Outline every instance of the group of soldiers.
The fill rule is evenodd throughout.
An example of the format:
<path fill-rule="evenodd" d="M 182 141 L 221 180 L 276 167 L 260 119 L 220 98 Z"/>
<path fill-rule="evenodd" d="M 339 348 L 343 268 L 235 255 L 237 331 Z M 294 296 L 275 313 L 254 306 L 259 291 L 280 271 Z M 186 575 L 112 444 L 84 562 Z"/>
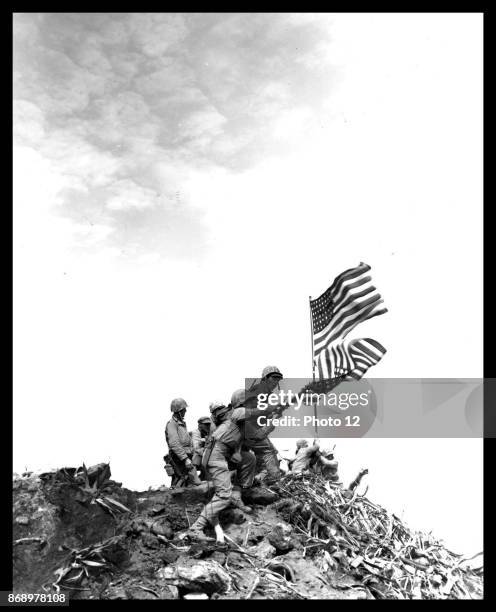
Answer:
<path fill-rule="evenodd" d="M 269 437 L 274 429 L 273 425 L 260 426 L 257 422 L 260 412 L 255 401 L 258 393 L 272 393 L 279 385 L 283 375 L 276 366 L 267 366 L 262 372 L 260 380 L 250 393 L 241 388 L 233 393 L 229 405 L 217 400 L 209 404 L 210 416 L 201 417 L 198 421 L 198 429 L 189 434 L 184 419 L 188 405 L 183 398 L 175 398 L 171 404 L 172 417 L 166 427 L 165 434 L 170 453 L 163 458 L 172 468 L 172 487 L 183 484 L 195 486 L 206 480 L 214 487 L 214 496 L 204 507 L 199 517 L 187 532 L 189 538 L 203 541 L 210 540 L 203 531 L 209 525 L 213 527 L 218 541 L 223 543 L 224 535 L 218 519 L 220 512 L 232 505 L 247 513 L 253 510 L 243 503 L 243 491 L 252 487 L 256 481 L 274 487 L 283 474 L 277 452 Z M 337 469 L 338 465 L 331 451 L 322 451 L 317 440 L 310 447 L 306 440 L 298 440 L 295 459 L 287 462 L 292 472 L 298 474 L 310 469 L 319 473 L 335 484 L 340 484 Z M 264 413 L 266 417 L 280 416 L 284 406 L 268 406 Z"/>

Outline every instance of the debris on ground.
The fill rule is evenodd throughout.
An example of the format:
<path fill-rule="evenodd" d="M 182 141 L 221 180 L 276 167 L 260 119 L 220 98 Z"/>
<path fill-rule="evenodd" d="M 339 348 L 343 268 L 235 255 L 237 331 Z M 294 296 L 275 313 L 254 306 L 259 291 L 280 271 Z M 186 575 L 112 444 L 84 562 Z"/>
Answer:
<path fill-rule="evenodd" d="M 292 539 L 292 529 L 289 525 L 279 522 L 274 527 L 268 536 L 268 541 L 276 550 L 277 554 L 282 554 L 290 551 L 294 546 Z"/>
<path fill-rule="evenodd" d="M 13 476 L 13 563 L 15 592 L 67 593 L 74 599 L 482 599 L 483 570 L 473 561 L 450 551 L 430 534 L 411 531 L 400 519 L 355 490 L 352 494 L 316 475 L 286 475 L 273 487 L 257 486 L 243 495 L 244 503 L 254 508 L 248 515 L 238 508 L 227 508 L 220 517 L 225 534 L 225 544 L 190 542 L 179 537 L 196 519 L 213 492 L 209 484 L 181 489 L 150 489 L 144 492 L 133 492 L 112 480 L 109 463 L 93 466 L 67 467 L 51 472 Z"/>
<path fill-rule="evenodd" d="M 482 596 L 482 571 L 477 571 L 463 565 L 463 557 L 448 550 L 430 534 L 413 532 L 406 527 L 399 518 L 355 491 L 351 498 L 343 495 L 342 489 L 316 477 L 291 477 L 284 478 L 279 487 L 287 499 L 279 503 L 279 509 L 301 534 L 306 552 L 317 558 L 325 571 L 340 569 L 356 577 L 378 598 L 419 599 L 469 598 Z"/>
<path fill-rule="evenodd" d="M 179 564 L 162 568 L 158 573 L 158 577 L 166 583 L 177 587 L 181 590 L 185 590 L 189 593 L 194 593 L 203 592 L 209 594 L 216 592 L 220 593 L 224 593 L 230 590 L 231 586 L 231 576 L 218 562 L 211 560 L 196 560 L 192 559 L 187 563 Z"/>

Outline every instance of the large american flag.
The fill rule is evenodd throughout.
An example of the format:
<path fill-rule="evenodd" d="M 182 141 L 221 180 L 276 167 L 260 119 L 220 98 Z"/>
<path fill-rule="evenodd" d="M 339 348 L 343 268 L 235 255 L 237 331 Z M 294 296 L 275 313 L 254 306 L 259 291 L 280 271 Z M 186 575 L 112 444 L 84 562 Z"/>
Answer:
<path fill-rule="evenodd" d="M 387 312 L 387 308 L 383 307 L 383 300 L 373 285 L 369 274 L 370 266 L 361 262 L 357 267 L 347 270 L 338 276 L 327 290 L 319 297 L 310 301 L 313 330 L 313 341 L 314 361 L 320 379 L 360 379 L 371 366 L 379 362 L 387 350 L 378 342 L 369 338 L 354 339 L 348 342 L 344 340 L 347 334 L 362 322 Z"/>

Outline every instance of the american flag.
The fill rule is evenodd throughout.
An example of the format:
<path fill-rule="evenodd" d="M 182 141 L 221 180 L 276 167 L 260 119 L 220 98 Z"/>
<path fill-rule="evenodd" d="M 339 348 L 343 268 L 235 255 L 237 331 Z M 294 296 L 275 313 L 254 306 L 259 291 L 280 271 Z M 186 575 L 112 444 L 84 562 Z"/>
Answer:
<path fill-rule="evenodd" d="M 313 330 L 313 339 L 314 361 L 318 371 L 319 379 L 339 378 L 346 379 L 360 379 L 371 366 L 379 362 L 387 350 L 378 342 L 369 338 L 356 339 L 348 342 L 344 340 L 347 334 L 359 324 L 373 317 L 386 313 L 388 309 L 383 306 L 383 300 L 373 285 L 369 274 L 370 266 L 361 262 L 357 267 L 347 270 L 338 276 L 327 290 L 319 297 L 310 301 Z"/>

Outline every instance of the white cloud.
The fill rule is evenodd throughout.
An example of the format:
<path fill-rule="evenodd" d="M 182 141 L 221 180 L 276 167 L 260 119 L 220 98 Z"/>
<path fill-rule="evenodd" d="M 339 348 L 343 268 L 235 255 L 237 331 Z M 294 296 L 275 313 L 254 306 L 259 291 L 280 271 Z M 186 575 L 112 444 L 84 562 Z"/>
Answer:
<path fill-rule="evenodd" d="M 156 205 L 157 199 L 157 193 L 150 189 L 139 186 L 133 181 L 129 179 L 123 179 L 112 184 L 109 190 L 111 194 L 106 203 L 107 208 L 114 210 L 133 209 L 144 209 Z"/>
<path fill-rule="evenodd" d="M 178 94 L 182 100 L 183 96 L 182 88 L 188 85 L 192 80 L 190 72 L 183 62 L 174 57 L 170 56 L 163 59 L 164 66 L 159 69 L 139 77 L 135 81 L 136 90 L 146 96 L 160 96 L 165 94 L 170 95 Z"/>
<path fill-rule="evenodd" d="M 64 187 L 70 179 L 70 186 L 76 188 L 85 190 L 89 187 L 99 187 L 108 183 L 116 173 L 119 167 L 119 160 L 109 153 L 105 152 L 90 144 L 85 139 L 76 137 L 72 131 L 67 129 L 52 131 L 50 138 L 46 139 L 40 147 L 42 154 L 56 166 L 61 175 L 65 176 Z"/>
<path fill-rule="evenodd" d="M 214 108 L 206 108 L 188 116 L 185 121 L 181 123 L 181 137 L 190 138 L 195 138 L 204 134 L 212 137 L 222 132 L 223 127 L 227 119 Z"/>
<path fill-rule="evenodd" d="M 163 55 L 187 36 L 188 32 L 182 15 L 170 13 L 134 13 L 132 19 L 129 23 L 132 37 L 135 42 L 145 55 L 155 58 Z"/>
<path fill-rule="evenodd" d="M 44 125 L 45 121 L 44 116 L 40 108 L 33 103 L 25 100 L 14 100 L 13 105 L 13 116 L 14 138 L 17 142 L 21 142 L 27 144 L 39 144 L 45 135 L 45 129 Z"/>

